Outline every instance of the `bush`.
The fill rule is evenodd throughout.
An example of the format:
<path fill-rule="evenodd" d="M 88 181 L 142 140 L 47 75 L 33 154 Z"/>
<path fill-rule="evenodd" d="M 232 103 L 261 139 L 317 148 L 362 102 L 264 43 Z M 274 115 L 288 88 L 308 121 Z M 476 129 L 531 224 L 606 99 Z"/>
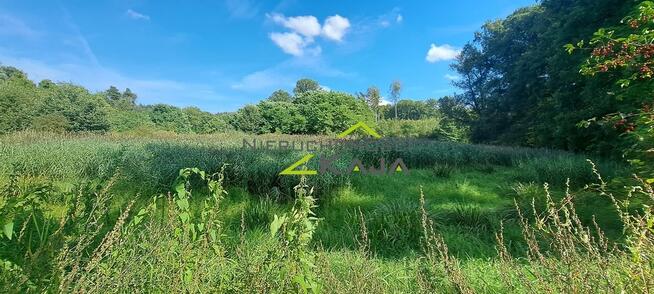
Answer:
<path fill-rule="evenodd" d="M 59 133 L 60 134 L 66 132 L 66 130 L 70 129 L 70 123 L 66 117 L 60 114 L 47 114 L 47 115 L 35 117 L 32 121 L 30 129 L 35 131 Z"/>

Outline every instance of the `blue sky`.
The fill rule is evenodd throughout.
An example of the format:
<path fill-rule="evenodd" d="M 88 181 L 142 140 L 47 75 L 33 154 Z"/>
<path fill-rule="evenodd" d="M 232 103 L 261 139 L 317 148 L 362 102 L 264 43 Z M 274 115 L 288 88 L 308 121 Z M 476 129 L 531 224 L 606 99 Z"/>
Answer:
<path fill-rule="evenodd" d="M 535 4 L 533 0 L 385 1 L 255 1 L 251 0 L 201 1 L 121 0 L 105 1 L 14 1 L 0 0 L 0 63 L 21 68 L 35 81 L 43 79 L 79 84 L 97 92 L 114 85 L 122 89 L 128 87 L 137 93 L 141 104 L 166 103 L 178 106 L 196 106 L 211 112 L 233 111 L 248 103 L 256 103 L 277 89 L 291 90 L 296 80 L 303 77 L 314 79 L 328 89 L 355 93 L 375 84 L 386 96 L 389 83 L 396 79 L 403 82 L 402 98 L 419 99 L 438 98 L 456 91 L 450 81 L 457 76 L 448 69 L 458 50 L 473 37 L 473 33 L 487 20 L 505 17 L 519 7 Z"/>

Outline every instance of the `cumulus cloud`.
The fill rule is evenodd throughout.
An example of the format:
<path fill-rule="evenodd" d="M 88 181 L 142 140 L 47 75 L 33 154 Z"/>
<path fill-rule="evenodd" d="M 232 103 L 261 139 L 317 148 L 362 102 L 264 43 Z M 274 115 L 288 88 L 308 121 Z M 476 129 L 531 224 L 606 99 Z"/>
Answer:
<path fill-rule="evenodd" d="M 348 19 L 340 16 L 341 15 L 335 15 L 327 18 L 323 27 L 322 32 L 325 37 L 332 40 L 341 42 L 344 36 L 347 32 L 351 25 Z"/>
<path fill-rule="evenodd" d="M 403 20 L 403 16 L 400 14 L 399 13 L 396 17 L 396 23 L 401 23 Z"/>
<path fill-rule="evenodd" d="M 316 17 L 311 15 L 307 16 L 285 17 L 280 14 L 272 14 L 270 17 L 274 22 L 283 26 L 297 33 L 310 38 L 320 35 L 321 31 L 321 26 Z"/>
<path fill-rule="evenodd" d="M 137 12 L 131 9 L 129 9 L 126 11 L 126 15 L 132 19 L 137 20 L 150 20 L 150 16 Z"/>
<path fill-rule="evenodd" d="M 460 49 L 455 48 L 447 44 L 440 46 L 438 46 L 432 43 L 430 48 L 427 53 L 426 57 L 426 61 L 433 63 L 441 61 L 446 61 L 455 59 L 460 53 Z"/>
<path fill-rule="evenodd" d="M 333 41 L 342 41 L 350 26 L 349 20 L 339 15 L 328 17 L 325 21 L 324 25 L 321 25 L 317 18 L 311 15 L 305 16 L 301 16 L 287 17 L 281 14 L 275 13 L 266 15 L 274 22 L 290 30 L 290 32 L 274 32 L 269 35 L 272 41 L 286 53 L 296 56 L 302 56 L 308 53 L 315 56 L 321 53 L 321 46 L 308 46 L 314 43 L 315 38 L 321 36 L 326 39 Z"/>
<path fill-rule="evenodd" d="M 278 46 L 286 53 L 296 56 L 300 56 L 303 55 L 304 48 L 306 44 L 305 40 L 298 34 L 293 32 L 294 33 L 290 33 L 271 33 L 270 36 L 271 40 Z"/>

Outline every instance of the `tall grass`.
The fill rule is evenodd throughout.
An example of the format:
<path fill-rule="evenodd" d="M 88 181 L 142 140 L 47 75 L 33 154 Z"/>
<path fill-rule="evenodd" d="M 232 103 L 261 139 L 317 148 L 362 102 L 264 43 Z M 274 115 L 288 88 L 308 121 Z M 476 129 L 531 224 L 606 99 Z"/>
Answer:
<path fill-rule="evenodd" d="M 236 133 L 215 135 L 133 137 L 126 135 L 70 135 L 46 134 L 25 132 L 0 137 L 0 171 L 5 175 L 15 173 L 64 181 L 83 179 L 108 179 L 119 170 L 126 177 L 121 188 L 138 187 L 140 193 L 147 195 L 164 191 L 180 169 L 189 166 L 194 166 L 213 173 L 227 164 L 226 186 L 246 186 L 251 193 L 264 196 L 278 193 L 284 196 L 292 196 L 294 183 L 292 177 L 279 176 L 279 172 L 301 158 L 306 151 L 251 149 L 242 147 L 244 139 L 302 141 L 330 139 L 325 137 L 274 135 L 255 137 Z M 585 156 L 558 151 L 521 148 L 463 144 L 420 139 L 385 139 L 371 143 L 365 147 L 346 145 L 323 151 L 324 155 L 339 155 L 339 167 L 346 168 L 355 157 L 368 166 L 378 166 L 380 158 L 384 158 L 388 164 L 401 157 L 409 169 L 434 168 L 447 173 L 449 169 L 474 169 L 492 171 L 494 166 L 516 168 L 515 180 L 523 182 L 548 182 L 554 185 L 564 186 L 564 179 L 569 178 L 575 183 L 585 183 L 592 179 L 592 175 L 588 170 Z M 308 183 L 315 187 L 318 196 L 346 183 L 347 176 L 321 174 L 310 179 Z M 621 171 L 623 166 L 609 161 L 600 161 L 599 170 L 607 176 L 612 176 Z M 314 169 L 318 168 L 316 159 L 309 164 Z"/>
<path fill-rule="evenodd" d="M 278 168 L 297 159 L 292 152 L 280 151 L 240 150 L 240 135 L 144 138 L 86 135 L 80 136 L 23 134 L 1 137 L 0 154 L 3 179 L 0 200 L 2 233 L 0 237 L 0 285 L 9 292 L 269 292 L 384 293 L 571 292 L 575 293 L 606 292 L 645 293 L 654 290 L 652 282 L 654 251 L 654 192 L 648 183 L 634 179 L 625 191 L 611 184 L 597 165 L 589 168 L 583 157 L 562 152 L 502 147 L 462 145 L 424 140 L 412 141 L 412 148 L 387 151 L 384 156 L 403 156 L 409 166 L 415 166 L 415 176 L 394 179 L 404 183 L 403 198 L 386 199 L 376 193 L 390 178 L 318 177 L 313 180 L 277 177 Z M 516 183 L 493 183 L 512 192 L 505 197 L 516 198 L 510 208 L 491 206 L 473 176 L 512 180 Z M 432 195 L 424 194 L 418 185 L 423 178 L 454 183 L 451 191 L 425 190 Z M 350 199 L 321 199 L 318 192 L 345 185 Z M 605 217 L 618 222 L 625 232 L 613 239 L 604 231 Z M 343 155 L 375 160 L 374 151 L 351 149 Z M 475 252 L 485 238 L 495 238 L 496 252 Z M 598 198 L 613 206 L 613 214 L 592 210 Z M 351 184 L 367 180 L 367 191 L 357 191 Z M 594 183 L 582 188 L 571 187 L 572 180 Z M 437 197 L 449 197 L 457 201 L 445 204 Z M 433 168 L 440 165 L 451 167 L 442 172 Z M 234 191 L 255 196 L 230 195 Z M 328 246 L 347 241 L 348 246 Z M 189 170 L 185 162 L 198 166 Z M 604 169 L 618 166 L 608 162 Z M 348 227 L 338 231 L 335 225 Z"/>
<path fill-rule="evenodd" d="M 295 205 L 288 213 L 274 214 L 269 228 L 246 231 L 245 215 L 241 219 L 240 242 L 228 242 L 223 221 L 224 172 L 212 175 L 198 169 L 182 169 L 172 187 L 174 192 L 157 196 L 137 207 L 132 200 L 115 216 L 107 215 L 111 194 L 107 193 L 116 177 L 103 187 L 80 186 L 75 193 L 63 195 L 67 209 L 59 219 L 48 217 L 42 199 L 45 190 L 55 188 L 27 189 L 18 185 L 15 177 L 3 188 L 2 215 L 12 215 L 16 228 L 10 236 L 4 235 L 0 244 L 3 269 L 0 280 L 10 292 L 169 291 L 184 292 L 325 292 L 348 293 L 353 289 L 364 292 L 454 292 L 463 293 L 486 292 L 556 292 L 593 293 L 598 291 L 635 293 L 651 291 L 654 253 L 654 215 L 650 204 L 654 202 L 654 189 L 644 181 L 620 196 L 606 190 L 608 185 L 594 168 L 597 184 L 589 185 L 587 190 L 611 200 L 625 229 L 625 238 L 616 243 L 608 239 L 596 223 L 586 224 L 578 217 L 573 199 L 577 195 L 568 190 L 562 200 L 555 200 L 546 184 L 543 190 L 544 211 L 534 210 L 529 218 L 516 202 L 516 219 L 521 226 L 523 239 L 527 245 L 524 257 L 513 257 L 505 242 L 502 225 L 496 229 L 497 256 L 482 263 L 468 263 L 452 254 L 437 218 L 428 212 L 424 194 L 415 200 L 415 204 L 389 204 L 369 216 L 358 210 L 356 243 L 360 246 L 356 251 L 331 251 L 309 246 L 320 219 L 314 215 L 315 200 L 304 180 L 295 189 Z M 415 237 L 422 249 L 415 259 L 392 261 L 377 258 L 371 249 L 375 242 L 393 242 L 394 238 L 404 236 Z M 484 213 L 462 206 L 452 211 L 462 224 L 487 227 Z M 535 194 L 537 190 L 529 185 L 515 188 L 522 193 Z M 635 213 L 631 203 L 637 201 L 644 204 Z"/>

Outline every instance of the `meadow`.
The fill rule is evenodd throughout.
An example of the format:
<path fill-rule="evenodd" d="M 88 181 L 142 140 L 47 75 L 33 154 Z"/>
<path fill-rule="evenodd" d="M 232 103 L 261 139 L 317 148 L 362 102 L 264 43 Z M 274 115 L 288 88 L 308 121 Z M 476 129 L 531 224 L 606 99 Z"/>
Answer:
<path fill-rule="evenodd" d="M 651 226 L 639 205 L 652 201 L 652 189 L 626 191 L 624 187 L 637 184 L 623 163 L 552 150 L 463 144 L 420 139 L 389 139 L 410 141 L 397 150 L 376 151 L 342 147 L 324 152 L 339 155 L 345 165 L 351 157 L 373 164 L 380 156 L 390 160 L 401 156 L 411 172 L 380 175 L 351 175 L 279 176 L 280 171 L 301 157 L 301 151 L 242 148 L 243 140 L 320 140 L 326 137 L 277 135 L 252 136 L 235 133 L 212 135 L 179 135 L 162 133 L 146 137 L 123 134 L 94 135 L 90 134 L 64 135 L 24 132 L 0 138 L 0 172 L 3 236 L 0 242 L 0 258 L 3 263 L 0 283 L 10 292 L 161 292 L 278 292 L 370 293 L 459 292 L 594 292 L 598 289 L 609 292 L 644 292 L 652 287 Z"/>

